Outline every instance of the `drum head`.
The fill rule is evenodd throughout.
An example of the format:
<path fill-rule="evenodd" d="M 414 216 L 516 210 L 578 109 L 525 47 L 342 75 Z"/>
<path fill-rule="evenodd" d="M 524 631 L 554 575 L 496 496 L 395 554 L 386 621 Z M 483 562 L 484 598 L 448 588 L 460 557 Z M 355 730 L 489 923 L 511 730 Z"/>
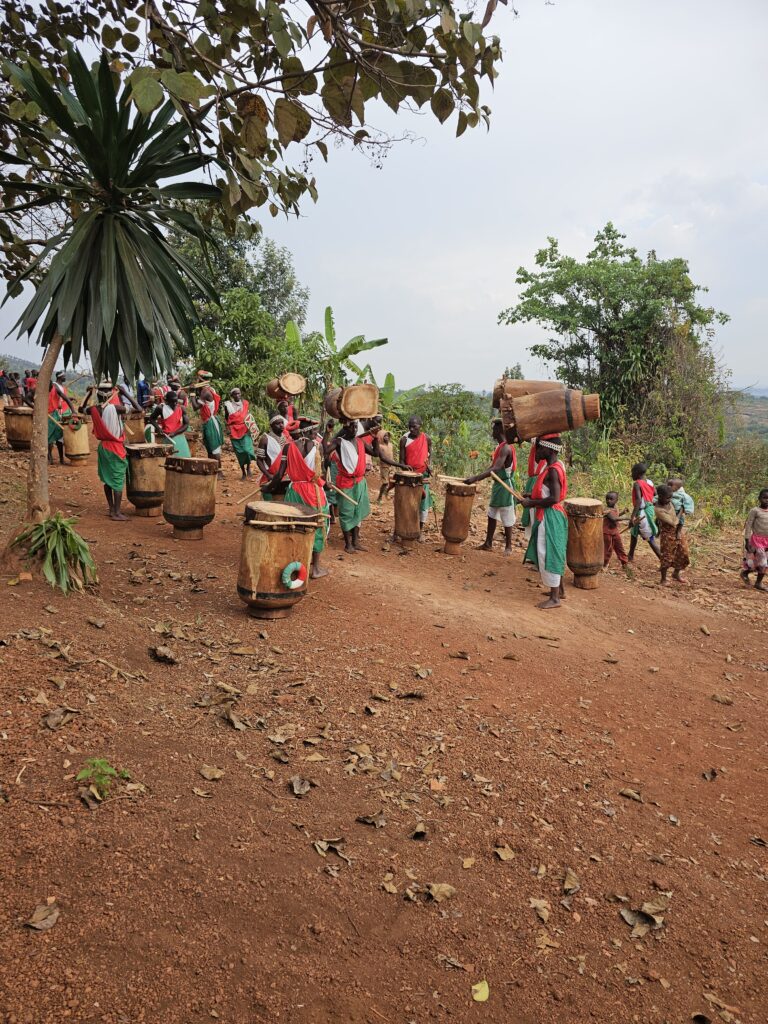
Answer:
<path fill-rule="evenodd" d="M 245 512 L 246 520 L 256 519 L 266 521 L 282 521 L 287 522 L 316 517 L 315 511 L 304 506 L 287 502 L 266 501 L 260 500 L 247 503 Z"/>
<path fill-rule="evenodd" d="M 603 502 L 597 499 L 586 497 L 567 498 L 564 502 L 564 506 L 567 512 L 576 515 L 592 516 L 596 517 L 602 515 L 603 509 Z"/>

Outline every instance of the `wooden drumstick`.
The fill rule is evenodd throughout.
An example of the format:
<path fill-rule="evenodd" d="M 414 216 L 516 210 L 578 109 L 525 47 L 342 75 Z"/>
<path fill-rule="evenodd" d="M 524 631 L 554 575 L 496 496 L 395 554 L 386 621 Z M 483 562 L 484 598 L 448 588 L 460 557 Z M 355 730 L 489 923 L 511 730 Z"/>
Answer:
<path fill-rule="evenodd" d="M 491 471 L 490 475 L 492 479 L 500 485 L 519 501 L 522 501 L 523 496 L 516 491 L 493 472 Z"/>

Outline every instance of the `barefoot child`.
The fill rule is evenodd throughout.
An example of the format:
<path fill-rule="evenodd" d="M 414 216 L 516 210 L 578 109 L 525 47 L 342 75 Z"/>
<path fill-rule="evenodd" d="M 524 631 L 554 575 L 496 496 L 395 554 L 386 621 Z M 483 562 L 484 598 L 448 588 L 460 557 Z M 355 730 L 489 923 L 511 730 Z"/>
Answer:
<path fill-rule="evenodd" d="M 633 466 L 631 471 L 633 480 L 632 493 L 631 539 L 628 559 L 629 563 L 633 563 L 638 537 L 643 537 L 660 560 L 661 554 L 656 538 L 658 532 L 653 501 L 655 493 L 653 482 L 646 477 L 647 467 L 642 462 Z"/>
<path fill-rule="evenodd" d="M 764 591 L 768 590 L 764 585 L 763 581 L 768 565 L 768 487 L 760 491 L 758 498 L 758 506 L 751 509 L 746 519 L 744 534 L 745 541 L 743 565 L 741 576 L 745 583 L 749 584 L 749 576 L 752 571 L 756 572 L 755 588 Z"/>
<path fill-rule="evenodd" d="M 538 606 L 543 609 L 557 608 L 565 597 L 562 579 L 565 570 L 568 529 L 568 522 L 562 502 L 567 495 L 567 480 L 565 467 L 558 457 L 563 447 L 558 435 L 545 435 L 537 440 L 535 459 L 544 463 L 530 496 L 522 499 L 522 507 L 534 509 L 532 535 L 523 560 L 537 566 L 543 583 L 550 591 L 549 598 Z"/>
<path fill-rule="evenodd" d="M 673 579 L 684 584 L 688 581 L 682 575 L 682 571 L 690 565 L 690 560 L 687 539 L 684 532 L 684 528 L 672 503 L 672 490 L 667 484 L 659 486 L 657 493 L 656 518 L 660 533 L 660 561 L 661 583 L 668 586 L 667 573 L 669 569 L 673 568 Z"/>
<path fill-rule="evenodd" d="M 617 507 L 619 495 L 614 490 L 605 494 L 606 511 L 603 517 L 604 569 L 608 567 L 614 551 L 621 566 L 626 567 L 628 563 L 628 558 L 624 548 L 619 528 L 619 523 L 624 521 Z"/>

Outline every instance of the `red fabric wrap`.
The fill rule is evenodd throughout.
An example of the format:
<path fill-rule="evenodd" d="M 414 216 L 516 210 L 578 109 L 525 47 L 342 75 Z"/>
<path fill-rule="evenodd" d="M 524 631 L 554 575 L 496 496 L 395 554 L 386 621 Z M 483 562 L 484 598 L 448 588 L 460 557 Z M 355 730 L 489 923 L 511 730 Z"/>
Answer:
<path fill-rule="evenodd" d="M 639 490 L 645 503 L 652 503 L 654 496 L 654 487 L 648 480 L 637 480 L 633 483 Z"/>
<path fill-rule="evenodd" d="M 422 432 L 418 437 L 412 440 L 405 448 L 405 463 L 417 472 L 424 474 L 428 464 L 429 454 L 427 435 Z"/>
<path fill-rule="evenodd" d="M 248 431 L 245 421 L 249 411 L 249 402 L 245 399 L 242 401 L 243 407 L 242 411 L 228 414 L 227 424 L 231 437 L 238 439 L 243 438 Z"/>
<path fill-rule="evenodd" d="M 183 420 L 183 411 L 181 407 L 177 406 L 170 416 L 166 417 L 161 414 L 160 418 L 162 429 L 165 434 L 170 436 L 181 428 Z"/>
<path fill-rule="evenodd" d="M 124 459 L 126 458 L 126 452 L 124 442 L 125 435 L 124 432 L 119 436 L 112 435 L 104 424 L 100 411 L 97 406 L 91 406 L 89 410 L 92 420 L 93 433 L 105 449 L 115 454 Z"/>
<path fill-rule="evenodd" d="M 554 469 L 557 473 L 559 477 L 561 490 L 560 501 L 551 507 L 565 515 L 565 511 L 562 502 L 567 496 L 567 479 L 564 466 L 559 462 L 555 462 L 551 466 L 546 465 L 540 470 L 535 484 L 531 493 L 532 499 L 541 499 L 543 496 L 543 488 L 550 469 Z M 538 522 L 543 521 L 545 509 L 541 508 L 535 508 L 536 518 Z"/>
<path fill-rule="evenodd" d="M 510 444 L 509 447 L 512 457 L 511 467 L 509 467 L 513 473 L 517 470 L 517 457 L 515 448 Z M 501 451 L 507 442 L 503 442 L 498 445 L 493 454 L 492 459 L 492 463 L 495 462 Z M 533 475 L 532 473 L 528 475 Z"/>
<path fill-rule="evenodd" d="M 276 475 L 280 467 L 285 450 L 285 446 L 283 446 L 280 451 L 271 464 L 269 468 L 269 475 L 262 474 L 259 482 L 261 486 L 268 483 Z M 286 466 L 286 471 L 283 475 L 282 481 L 286 483 L 291 479 L 290 472 Z"/>
<path fill-rule="evenodd" d="M 218 413 L 220 406 L 221 399 L 217 392 L 212 389 L 208 389 L 211 390 L 213 395 L 214 410 L 212 414 L 207 402 L 203 400 L 201 403 L 199 412 L 202 424 L 206 422 Z"/>
<path fill-rule="evenodd" d="M 60 412 L 67 406 L 59 391 L 59 387 L 63 393 L 66 394 L 66 388 L 55 384 L 51 386 L 49 393 L 48 406 L 48 413 Z"/>
<path fill-rule="evenodd" d="M 357 449 L 358 453 L 358 462 L 354 473 L 350 475 L 344 466 L 338 451 L 333 454 L 332 458 L 334 458 L 338 465 L 338 470 L 335 485 L 341 489 L 351 489 L 365 477 L 366 465 L 366 456 L 365 445 L 362 438 L 356 438 Z"/>
<path fill-rule="evenodd" d="M 305 505 L 315 508 L 322 508 L 326 503 L 324 487 L 324 481 L 308 467 L 301 452 L 295 442 L 290 442 L 287 447 L 287 468 L 292 487 Z"/>

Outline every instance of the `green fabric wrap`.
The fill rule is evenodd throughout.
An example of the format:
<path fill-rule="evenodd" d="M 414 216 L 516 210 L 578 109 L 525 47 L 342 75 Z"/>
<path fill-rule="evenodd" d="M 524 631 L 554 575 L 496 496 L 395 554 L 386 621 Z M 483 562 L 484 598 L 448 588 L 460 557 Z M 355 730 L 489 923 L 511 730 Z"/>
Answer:
<path fill-rule="evenodd" d="M 191 454 L 185 432 L 174 436 L 170 439 L 174 447 L 174 457 L 191 458 Z"/>
<path fill-rule="evenodd" d="M 107 450 L 99 443 L 97 454 L 98 462 L 97 467 L 99 479 L 107 486 L 118 493 L 122 493 L 125 481 L 127 469 L 127 458 L 122 458 L 113 452 Z"/>
<path fill-rule="evenodd" d="M 318 553 L 323 551 L 326 545 L 327 526 L 323 525 L 316 530 L 313 545 L 313 552 Z M 290 484 L 283 500 L 288 503 L 294 503 L 316 514 L 317 509 L 304 505 L 300 497 L 294 490 Z M 330 509 L 327 502 L 318 510 L 327 515 Z M 323 522 L 327 523 L 328 519 Z"/>
<path fill-rule="evenodd" d="M 255 453 L 252 436 L 247 432 L 241 439 L 231 438 L 232 446 L 241 469 L 246 468 L 251 462 L 255 460 Z"/>
<path fill-rule="evenodd" d="M 565 514 L 551 507 L 544 510 L 544 518 L 546 533 L 546 547 L 545 570 L 553 574 L 563 576 L 566 568 L 566 553 L 568 533 L 568 522 Z M 524 558 L 524 563 L 529 563 L 539 568 L 539 562 L 537 548 L 537 535 L 540 524 L 538 519 L 533 515 L 532 531 L 530 540 Z"/>
<path fill-rule="evenodd" d="M 652 502 L 646 502 L 644 508 L 648 522 L 652 532 L 653 538 L 659 535 L 659 529 L 655 512 L 655 507 Z M 640 536 L 640 530 L 639 525 L 631 526 L 630 535 L 636 538 Z"/>
<path fill-rule="evenodd" d="M 424 481 L 423 487 L 424 495 L 421 502 L 420 509 L 421 512 L 428 512 L 430 508 L 434 505 L 434 499 L 429 484 Z"/>
<path fill-rule="evenodd" d="M 337 509 L 339 521 L 342 531 L 348 532 L 359 526 L 371 512 L 367 482 L 364 478 L 349 489 L 344 489 L 343 493 L 357 502 L 357 507 L 340 495 L 337 495 Z"/>
<path fill-rule="evenodd" d="M 524 508 L 522 512 L 521 521 L 522 526 L 526 528 L 531 525 L 532 519 L 532 510 L 528 508 Z M 523 489 L 523 494 L 530 495 L 537 480 L 537 476 L 528 476 Z"/>
<path fill-rule="evenodd" d="M 328 466 L 328 479 L 330 483 L 335 485 L 338 471 L 338 466 L 336 462 L 332 460 Z M 339 498 L 335 491 L 329 488 L 328 495 L 328 501 L 330 505 L 338 506 L 338 503 L 344 499 Z"/>
<path fill-rule="evenodd" d="M 502 485 L 493 480 L 489 503 L 489 507 L 494 508 L 504 508 L 512 506 L 514 502 L 514 497 Z M 515 485 L 515 475 L 511 468 L 506 468 L 496 474 L 500 479 L 513 488 Z"/>
<path fill-rule="evenodd" d="M 213 452 L 217 449 L 221 448 L 223 441 L 223 429 L 220 420 L 216 417 L 212 417 L 202 424 L 202 439 L 209 457 L 213 457 Z"/>
<path fill-rule="evenodd" d="M 49 446 L 63 440 L 63 431 L 59 425 L 61 418 L 60 412 L 55 411 L 48 414 L 48 438 L 47 442 Z M 55 419 L 56 423 L 51 422 L 51 419 Z"/>

